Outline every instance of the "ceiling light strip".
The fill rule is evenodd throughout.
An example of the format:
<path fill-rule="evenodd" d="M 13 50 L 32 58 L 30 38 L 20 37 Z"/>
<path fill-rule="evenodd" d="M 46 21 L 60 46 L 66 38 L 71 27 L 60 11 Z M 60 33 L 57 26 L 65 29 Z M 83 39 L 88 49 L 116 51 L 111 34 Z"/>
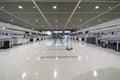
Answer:
<path fill-rule="evenodd" d="M 11 13 L 4 9 L 1 9 L 0 7 L 0 11 L 1 10 L 6 13 L 22 21 L 28 24 L 29 24 L 34 27 L 38 27 L 25 20 Z"/>
<path fill-rule="evenodd" d="M 46 18 L 43 13 L 40 9 L 37 4 L 34 0 L 32 0 L 33 4 L 35 5 L 39 12 L 45 20 L 51 29 L 51 26 L 47 19 Z"/>
<path fill-rule="evenodd" d="M 101 16 L 110 11 L 119 6 L 120 6 L 120 4 L 117 5 L 105 11 L 93 18 L 80 25 L 78 28 L 79 28 L 84 25 L 85 25 L 90 22 Z"/>
<path fill-rule="evenodd" d="M 64 28 L 66 28 L 70 20 L 74 14 L 77 9 L 79 5 L 82 0 L 79 0 L 72 13 L 68 19 L 66 23 Z"/>

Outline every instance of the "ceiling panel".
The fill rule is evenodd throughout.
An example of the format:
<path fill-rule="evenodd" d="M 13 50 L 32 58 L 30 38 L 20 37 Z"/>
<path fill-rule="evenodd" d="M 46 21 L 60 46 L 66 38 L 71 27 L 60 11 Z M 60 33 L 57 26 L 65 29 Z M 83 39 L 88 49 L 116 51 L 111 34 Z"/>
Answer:
<path fill-rule="evenodd" d="M 22 18 L 37 18 L 35 19 L 39 18 L 43 18 L 42 17 L 39 13 L 16 13 L 13 15 L 15 15 Z"/>
<path fill-rule="evenodd" d="M 113 8 L 112 7 L 120 3 L 116 2 L 111 2 L 113 3 L 109 2 L 104 2 L 106 3 L 100 2 L 80 2 L 82 3 L 78 6 L 81 8 L 78 8 L 76 12 L 103 12 L 111 8 L 109 8 L 109 7 Z M 95 9 L 96 6 L 99 6 L 99 9 Z"/>
<path fill-rule="evenodd" d="M 73 15 L 66 28 L 69 29 L 74 29 L 83 24 L 86 23 L 85 25 L 81 26 L 83 28 L 91 27 L 95 25 L 103 23 L 108 21 L 111 20 L 115 19 L 120 18 L 120 6 L 119 6 L 105 14 L 100 16 L 101 17 L 96 18 L 95 17 L 99 15 L 105 11 L 109 9 L 110 9 L 118 4 L 120 4 L 120 0 L 82 0 L 82 1 Z M 3 7 L 2 9 L 3 9 L 16 16 L 23 19 L 24 20 L 28 21 L 28 23 L 25 22 L 0 10 L 0 21 L 1 21 L 13 24 L 20 25 L 23 27 L 32 28 L 34 28 L 38 30 L 41 29 L 50 29 L 50 28 L 47 23 L 44 19 L 42 15 L 40 14 L 38 10 L 32 2 L 32 0 L 0 0 L 0 8 Z M 79 0 L 35 0 L 40 9 L 44 15 L 44 16 L 50 24 L 53 30 L 54 29 L 62 29 L 64 28 L 67 21 L 70 16 L 76 5 Z M 87 23 L 86 22 L 93 18 L 95 18 L 94 20 Z M 23 8 L 24 9 L 19 9 L 18 7 L 20 4 Z M 53 6 L 57 6 L 57 9 L 53 9 Z M 97 9 L 95 9 L 95 6 L 99 6 L 99 8 Z M 11 20 L 15 20 L 13 22 L 9 21 Z M 37 20 L 39 21 L 36 21 Z M 98 21 L 99 20 L 101 21 Z M 38 27 L 35 27 L 36 26 Z"/>
<path fill-rule="evenodd" d="M 33 8 L 34 4 L 31 2 L 0 2 L 0 7 L 4 7 L 4 9 L 10 12 L 38 12 L 36 8 Z M 22 6 L 23 8 L 24 9 L 19 9 L 18 6 Z"/>
<path fill-rule="evenodd" d="M 34 1 L 41 2 L 78 2 L 78 0 L 36 0 Z M 112 2 L 116 1 L 114 2 L 118 1 L 117 2 L 120 0 L 81 0 L 84 2 L 104 2 L 102 1 L 107 2 L 105 1 L 109 2 L 113 1 Z M 32 0 L 0 0 L 0 2 L 30 2 Z"/>
<path fill-rule="evenodd" d="M 60 3 L 54 2 L 37 2 L 37 4 L 43 13 L 44 12 L 72 12 L 75 7 L 77 3 L 78 2 L 58 2 Z M 57 6 L 57 9 L 53 9 L 53 6 Z"/>

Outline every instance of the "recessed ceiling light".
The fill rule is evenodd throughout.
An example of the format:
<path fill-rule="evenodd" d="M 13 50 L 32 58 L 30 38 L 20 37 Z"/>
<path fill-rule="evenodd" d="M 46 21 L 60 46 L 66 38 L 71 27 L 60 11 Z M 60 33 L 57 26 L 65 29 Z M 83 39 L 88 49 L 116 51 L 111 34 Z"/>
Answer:
<path fill-rule="evenodd" d="M 57 6 L 53 6 L 53 9 L 57 9 Z"/>
<path fill-rule="evenodd" d="M 79 6 L 78 8 L 80 9 L 82 7 Z"/>
<path fill-rule="evenodd" d="M 110 9 L 111 7 L 112 6 L 107 7 Z"/>
<path fill-rule="evenodd" d="M 12 22 L 15 20 L 10 20 Z"/>
<path fill-rule="evenodd" d="M 20 9 L 24 9 L 23 8 L 21 5 L 17 7 Z"/>
<path fill-rule="evenodd" d="M 54 20 L 57 22 L 59 20 Z"/>
<path fill-rule="evenodd" d="M 99 6 L 95 6 L 95 9 L 99 9 Z"/>
<path fill-rule="evenodd" d="M 33 9 L 35 9 L 35 6 L 33 6 Z"/>
<path fill-rule="evenodd" d="M 81 22 L 83 20 L 78 20 Z"/>
<path fill-rule="evenodd" d="M 1 6 L 2 9 L 5 7 Z"/>
<path fill-rule="evenodd" d="M 39 20 L 36 20 L 37 23 Z"/>
<path fill-rule="evenodd" d="M 99 19 L 98 21 L 100 22 L 102 20 Z"/>

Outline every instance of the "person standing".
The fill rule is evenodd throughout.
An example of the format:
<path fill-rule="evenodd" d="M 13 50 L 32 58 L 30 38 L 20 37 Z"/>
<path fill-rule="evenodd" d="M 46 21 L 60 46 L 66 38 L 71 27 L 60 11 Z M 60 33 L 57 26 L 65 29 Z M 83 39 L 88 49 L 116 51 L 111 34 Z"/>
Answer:
<path fill-rule="evenodd" d="M 58 37 L 58 35 L 56 33 L 54 36 L 54 43 L 56 44 Z"/>
<path fill-rule="evenodd" d="M 59 41 L 60 39 L 61 44 L 63 44 L 63 37 L 61 33 L 59 36 Z"/>

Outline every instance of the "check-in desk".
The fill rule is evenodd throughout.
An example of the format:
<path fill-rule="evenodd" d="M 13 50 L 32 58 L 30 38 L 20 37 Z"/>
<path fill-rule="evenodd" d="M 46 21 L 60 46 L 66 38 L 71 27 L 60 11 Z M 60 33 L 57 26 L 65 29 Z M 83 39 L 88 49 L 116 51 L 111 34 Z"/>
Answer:
<path fill-rule="evenodd" d="M 36 38 L 32 37 L 30 38 L 30 42 L 35 42 L 36 40 Z"/>
<path fill-rule="evenodd" d="M 36 41 L 40 41 L 41 39 L 41 37 L 37 37 L 36 40 Z"/>
<path fill-rule="evenodd" d="M 0 48 L 6 49 L 12 47 L 13 45 L 13 41 L 11 37 L 9 36 L 0 36 Z"/>
<path fill-rule="evenodd" d="M 96 41 L 98 37 L 101 37 L 97 35 L 86 35 L 85 37 L 86 43 L 95 44 L 96 44 Z"/>
<path fill-rule="evenodd" d="M 105 47 L 113 49 L 117 51 L 120 51 L 120 35 L 107 35 L 103 36 L 102 35 L 99 39 L 98 37 L 98 45 L 99 43 L 102 47 L 107 48 Z"/>
<path fill-rule="evenodd" d="M 30 43 L 30 37 L 29 36 L 25 36 L 24 39 L 24 43 Z"/>
<path fill-rule="evenodd" d="M 78 37 L 79 41 L 85 41 L 85 35 L 79 35 Z"/>
<path fill-rule="evenodd" d="M 25 40 L 23 36 L 12 36 L 14 46 L 15 45 L 17 45 L 24 44 L 24 42 Z"/>

